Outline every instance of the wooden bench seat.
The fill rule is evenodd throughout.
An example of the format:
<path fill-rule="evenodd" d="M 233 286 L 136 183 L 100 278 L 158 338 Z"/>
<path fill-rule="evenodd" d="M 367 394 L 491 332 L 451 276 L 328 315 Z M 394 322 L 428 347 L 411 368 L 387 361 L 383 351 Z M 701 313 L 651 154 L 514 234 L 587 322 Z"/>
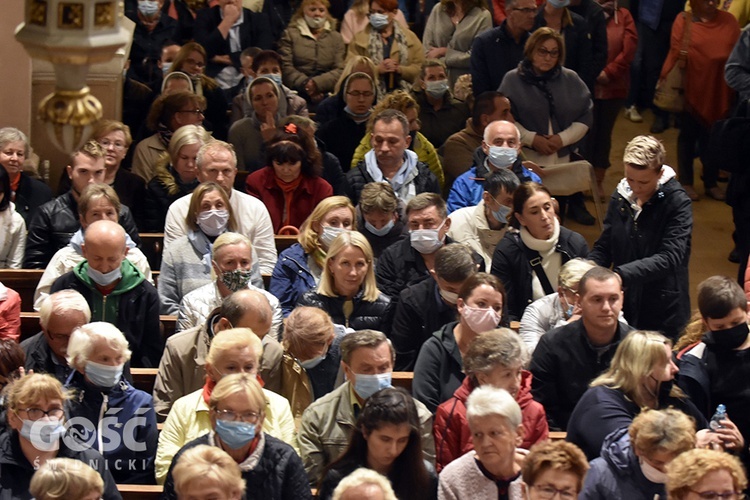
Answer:
<path fill-rule="evenodd" d="M 163 491 L 163 487 L 159 485 L 142 485 L 118 484 L 117 487 L 123 499 L 124 500 L 158 500 Z"/>
<path fill-rule="evenodd" d="M 38 333 L 41 329 L 39 322 L 40 316 L 38 312 L 21 312 L 21 337 L 20 342 Z M 165 337 L 167 338 L 175 333 L 177 317 L 175 316 L 161 315 L 160 319 Z"/>

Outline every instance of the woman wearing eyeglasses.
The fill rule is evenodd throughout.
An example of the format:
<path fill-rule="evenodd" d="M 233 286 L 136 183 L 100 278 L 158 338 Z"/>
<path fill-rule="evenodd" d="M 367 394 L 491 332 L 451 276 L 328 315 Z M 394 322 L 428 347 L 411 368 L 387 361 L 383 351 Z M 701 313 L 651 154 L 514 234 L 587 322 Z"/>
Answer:
<path fill-rule="evenodd" d="M 529 453 L 523 461 L 522 470 L 522 489 L 525 493 L 525 500 L 575 500 L 582 489 L 589 465 L 585 457 L 579 448 L 572 444 L 564 441 L 544 441 L 532 447 Z"/>
<path fill-rule="evenodd" d="M 32 374 L 21 378 L 6 388 L 6 403 L 8 424 L 9 428 L 0 434 L 0 498 L 17 499 L 32 499 L 29 491 L 31 480 L 37 468 L 52 458 L 68 458 L 80 461 L 90 465 L 100 474 L 104 482 L 104 492 L 102 496 L 103 500 L 120 500 L 121 496 L 101 454 L 94 449 L 80 442 L 71 434 L 66 434 L 64 414 L 64 403 L 71 397 L 55 378 L 46 374 Z"/>
<path fill-rule="evenodd" d="M 214 439 L 217 432 L 226 446 L 220 446 L 236 459 L 244 470 L 268 470 L 269 464 L 253 466 L 258 460 L 257 455 L 251 461 L 248 456 L 259 447 L 262 454 L 263 442 L 272 444 L 284 458 L 285 462 L 289 460 L 285 447 L 278 446 L 283 442 L 296 446 L 294 422 L 288 401 L 284 397 L 259 387 L 260 394 L 250 410 L 245 408 L 250 404 L 245 398 L 241 402 L 232 397 L 217 407 L 217 402 L 229 393 L 220 391 L 214 395 L 223 379 L 237 374 L 255 380 L 258 374 L 263 347 L 259 338 L 252 330 L 245 328 L 234 328 L 216 333 L 205 358 L 206 382 L 202 388 L 179 399 L 172 405 L 159 438 L 156 460 L 156 482 L 163 485 L 172 463 L 176 463 L 177 453 L 187 444 L 214 444 L 218 442 L 206 440 L 206 433 L 210 434 L 210 440 Z M 248 429 L 237 429 L 229 423 L 228 430 L 217 431 L 217 410 L 234 410 L 242 413 L 253 412 L 258 414 L 258 419 L 247 423 L 254 424 L 254 434 L 264 438 L 255 441 L 253 446 L 246 446 L 249 442 L 231 452 L 231 447 L 246 437 Z M 299 468 L 308 495 L 299 498 L 309 498 L 309 482 L 300 461 Z M 282 498 L 278 496 L 258 494 L 255 498 Z M 274 470 L 267 473 L 279 474 L 283 484 L 283 470 Z M 256 491 L 249 485 L 257 485 L 254 479 L 248 482 L 248 491 Z M 245 381 L 242 385 L 247 391 L 250 383 Z M 283 496 L 283 498 L 297 498 L 292 496 Z"/>
<path fill-rule="evenodd" d="M 745 498 L 743 491 L 747 486 L 747 480 L 745 472 L 738 458 L 724 452 L 706 449 L 694 449 L 686 452 L 677 457 L 667 468 L 667 480 L 666 487 L 669 500 L 741 500 Z"/>
<path fill-rule="evenodd" d="M 266 413 L 266 395 L 254 375 L 249 373 L 226 374 L 216 385 L 207 399 L 208 412 L 205 416 L 209 424 L 208 432 L 184 445 L 174 457 L 173 464 L 177 464 L 182 454 L 188 450 L 200 445 L 216 446 L 229 454 L 240 467 L 245 484 L 245 491 L 249 498 L 269 500 L 301 500 L 312 499 L 307 476 L 300 458 L 291 446 L 267 434 L 263 430 Z M 162 499 L 177 499 L 172 474 L 172 466 L 167 474 Z"/>

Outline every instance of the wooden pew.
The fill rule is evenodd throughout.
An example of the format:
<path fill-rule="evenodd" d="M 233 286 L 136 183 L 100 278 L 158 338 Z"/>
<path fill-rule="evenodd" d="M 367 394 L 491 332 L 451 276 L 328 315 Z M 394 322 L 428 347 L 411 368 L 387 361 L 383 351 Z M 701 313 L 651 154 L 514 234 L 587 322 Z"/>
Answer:
<path fill-rule="evenodd" d="M 140 485 L 118 484 L 117 487 L 123 499 L 124 500 L 158 500 L 163 490 L 163 487 L 159 485 Z"/>
<path fill-rule="evenodd" d="M 0 280 L 5 286 L 14 290 L 21 296 L 22 305 L 22 311 L 33 311 L 34 293 L 45 269 L 0 269 Z"/>
<path fill-rule="evenodd" d="M 21 312 L 21 342 L 42 330 L 39 323 L 39 318 L 40 316 L 38 312 Z M 160 320 L 165 338 L 167 338 L 175 333 L 177 317 L 173 316 L 161 315 Z"/>
<path fill-rule="evenodd" d="M 566 439 L 567 433 L 564 431 L 550 431 L 549 434 L 549 439 L 552 441 L 561 441 Z"/>
<path fill-rule="evenodd" d="M 153 272 L 154 270 L 159 271 L 161 265 L 164 233 L 138 233 L 141 240 L 141 250 L 146 257 Z"/>

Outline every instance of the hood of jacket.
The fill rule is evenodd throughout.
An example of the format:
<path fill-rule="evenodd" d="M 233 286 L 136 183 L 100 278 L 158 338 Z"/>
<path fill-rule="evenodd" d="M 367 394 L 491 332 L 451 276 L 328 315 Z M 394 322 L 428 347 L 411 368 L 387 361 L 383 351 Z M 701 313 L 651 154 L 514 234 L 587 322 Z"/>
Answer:
<path fill-rule="evenodd" d="M 669 165 L 663 165 L 662 170 L 662 176 L 660 177 L 656 192 L 653 196 L 661 197 L 672 191 L 667 184 L 669 180 L 677 177 L 675 172 Z M 636 201 L 633 197 L 633 193 L 626 179 L 627 178 L 622 178 L 617 186 L 616 191 L 620 195 L 633 206 L 637 206 Z"/>
<path fill-rule="evenodd" d="M 606 437 L 602 446 L 601 457 L 610 467 L 618 481 L 622 481 L 621 485 L 628 484 L 634 490 L 642 492 L 645 498 L 653 498 L 655 494 L 663 494 L 665 485 L 649 481 L 642 473 L 638 457 L 633 452 L 627 427 L 613 432 Z"/>
<path fill-rule="evenodd" d="M 120 282 L 109 295 L 119 295 L 130 291 L 142 283 L 145 278 L 129 260 L 124 259 L 121 265 L 121 269 L 122 277 Z M 74 275 L 91 289 L 98 292 L 95 282 L 89 277 L 87 271 L 89 266 L 87 261 L 85 260 L 75 266 L 73 270 Z"/>
<path fill-rule="evenodd" d="M 515 398 L 517 402 L 522 409 L 528 406 L 533 401 L 533 397 L 531 393 L 532 374 L 527 370 L 522 370 L 521 383 L 517 394 Z M 470 394 L 477 386 L 470 376 L 466 376 L 461 384 L 454 392 L 453 396 L 461 402 L 465 404 Z"/>

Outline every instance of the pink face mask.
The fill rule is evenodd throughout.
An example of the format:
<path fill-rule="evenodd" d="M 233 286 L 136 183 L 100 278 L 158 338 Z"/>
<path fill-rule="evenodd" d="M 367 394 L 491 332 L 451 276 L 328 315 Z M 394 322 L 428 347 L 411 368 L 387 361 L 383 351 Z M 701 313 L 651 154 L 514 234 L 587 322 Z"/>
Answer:
<path fill-rule="evenodd" d="M 466 305 L 464 306 L 461 314 L 467 325 L 470 329 L 476 333 L 482 333 L 496 328 L 502 319 L 502 315 L 491 308 L 477 308 Z"/>

